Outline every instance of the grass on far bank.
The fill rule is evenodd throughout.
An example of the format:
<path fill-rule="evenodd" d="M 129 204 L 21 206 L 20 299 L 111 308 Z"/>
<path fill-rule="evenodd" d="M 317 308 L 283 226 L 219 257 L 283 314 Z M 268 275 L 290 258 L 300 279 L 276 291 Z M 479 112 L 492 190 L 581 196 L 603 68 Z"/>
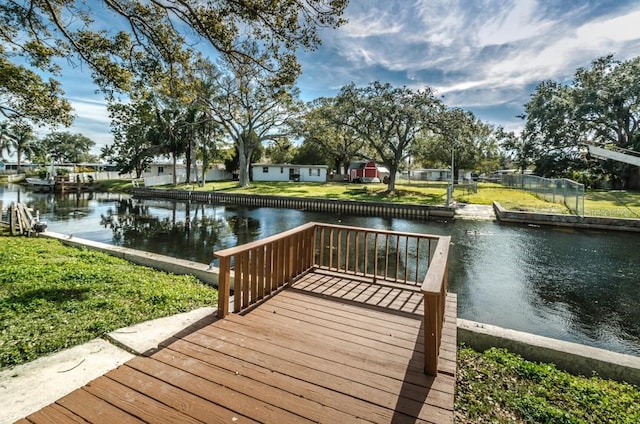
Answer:
<path fill-rule="evenodd" d="M 454 199 L 461 203 L 465 203 L 491 205 L 495 201 L 499 203 L 506 209 L 510 210 L 560 214 L 566 214 L 570 212 L 564 205 L 548 202 L 526 191 L 505 187 L 499 184 L 487 183 L 477 183 L 477 193 L 472 192 L 469 187 L 462 187 L 454 189 Z"/>
<path fill-rule="evenodd" d="M 232 193 L 267 195 L 277 195 L 297 197 L 311 197 L 363 201 L 409 203 L 431 205 L 444 205 L 446 201 L 446 183 L 432 182 L 428 183 L 418 182 L 407 182 L 403 180 L 396 184 L 396 191 L 390 194 L 386 191 L 387 185 L 380 183 L 359 184 L 347 183 L 252 182 L 250 187 L 244 188 L 237 187 L 237 182 L 229 181 L 208 183 L 203 187 L 184 185 L 179 185 L 177 189 L 190 189 L 196 191 L 222 191 Z M 466 187 L 457 185 L 454 191 L 454 199 L 459 202 L 491 205 L 494 200 L 500 202 L 506 209 L 552 213 L 568 213 L 568 209 L 562 205 L 544 201 L 530 193 L 515 189 L 506 188 L 497 184 L 479 183 L 477 193 L 473 193 Z"/>
<path fill-rule="evenodd" d="M 127 179 L 116 179 L 112 180 L 104 180 L 96 181 L 94 190 L 104 192 L 126 192 L 130 191 L 133 185 L 131 180 Z"/>
<path fill-rule="evenodd" d="M 637 219 L 640 218 L 640 192 L 635 192 L 623 190 L 594 190 L 585 193 L 585 215 L 612 217 L 631 218 Z"/>
<path fill-rule="evenodd" d="M 401 180 L 396 185 L 395 193 L 386 192 L 387 186 L 381 183 L 361 184 L 348 183 L 272 182 L 252 182 L 250 187 L 243 188 L 237 187 L 237 181 L 224 181 L 208 182 L 202 187 L 195 184 L 182 184 L 177 187 L 170 186 L 158 187 L 165 189 L 175 189 L 199 191 L 223 191 L 229 193 L 287 196 L 294 197 L 309 197 L 361 201 L 408 203 L 428 205 L 444 205 L 446 200 L 446 183 L 431 182 L 427 183 Z M 478 191 L 474 194 L 468 185 L 456 185 L 453 196 L 458 203 L 465 203 L 490 205 L 495 201 L 499 202 L 504 208 L 510 210 L 560 214 L 570 214 L 569 208 L 559 203 L 551 203 L 523 190 L 515 189 L 492 183 L 477 183 Z M 625 191 L 588 191 L 585 195 L 585 215 L 636 218 L 640 218 L 640 193 Z"/>
<path fill-rule="evenodd" d="M 98 252 L 64 246 L 58 241 L 42 238 L 7 237 L 0 235 L 0 368 L 22 363 L 87 341 L 131 324 L 217 304 L 217 291 L 191 276 L 177 276 L 135 265 L 123 260 Z"/>
<path fill-rule="evenodd" d="M 502 349 L 493 348 L 481 353 L 462 347 L 458 352 L 457 362 L 458 366 L 455 403 L 456 423 L 572 423 L 640 423 L 640 388 L 628 384 L 594 377 L 589 378 L 577 376 L 558 370 L 553 365 L 526 361 L 519 356 Z"/>
<path fill-rule="evenodd" d="M 418 185 L 396 184 L 396 190 L 392 193 L 387 193 L 387 184 L 377 183 L 370 183 L 366 184 L 323 182 L 324 183 L 306 182 L 252 182 L 250 187 L 241 188 L 237 186 L 237 181 L 221 181 L 217 182 L 208 182 L 202 188 L 194 184 L 189 185 L 181 184 L 176 189 L 187 189 L 195 191 L 222 191 L 230 193 L 299 197 L 307 197 L 344 200 L 407 203 L 431 205 L 444 205 L 446 198 L 446 187 L 439 184 L 422 184 Z M 174 188 L 167 185 L 167 189 Z"/>

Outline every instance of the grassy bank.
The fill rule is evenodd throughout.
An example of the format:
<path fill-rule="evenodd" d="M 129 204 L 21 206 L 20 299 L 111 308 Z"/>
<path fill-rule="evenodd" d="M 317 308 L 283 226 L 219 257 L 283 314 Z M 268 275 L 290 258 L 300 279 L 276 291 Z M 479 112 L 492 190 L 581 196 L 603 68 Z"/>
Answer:
<path fill-rule="evenodd" d="M 466 348 L 458 351 L 458 369 L 455 404 L 457 423 L 633 423 L 640 422 L 640 390 L 636 387 L 628 384 L 592 377 L 588 378 L 576 376 L 557 370 L 553 365 L 532 363 L 502 349 L 491 349 L 481 354 Z"/>
<path fill-rule="evenodd" d="M 230 193 L 285 196 L 292 197 L 309 197 L 344 200 L 407 203 L 430 205 L 444 205 L 446 200 L 446 183 L 432 182 L 407 182 L 403 180 L 396 185 L 396 191 L 388 194 L 386 185 L 379 183 L 375 184 L 284 182 L 252 182 L 251 187 L 239 188 L 236 181 L 224 181 L 208 182 L 203 186 L 182 184 L 177 187 L 169 186 L 157 187 L 161 189 L 174 189 L 200 191 L 220 191 Z M 548 202 L 528 192 L 491 183 L 478 183 L 475 194 L 468 186 L 456 186 L 453 199 L 460 203 L 491 205 L 495 200 L 508 210 L 561 214 L 571 213 L 567 207 L 561 204 Z M 590 191 L 585 194 L 585 214 L 594 216 L 640 218 L 640 193 L 625 191 Z M 116 183 L 109 190 L 120 191 L 125 190 L 130 184 L 122 186 Z"/>
<path fill-rule="evenodd" d="M 467 189 L 457 189 L 454 192 L 454 197 L 458 202 L 475 204 L 491 205 L 495 201 L 499 202 L 504 208 L 511 210 L 561 214 L 565 214 L 569 213 L 569 209 L 560 204 L 548 202 L 528 192 L 512 188 L 508 188 L 498 184 L 484 183 L 479 183 L 477 192 L 474 193 Z"/>
<path fill-rule="evenodd" d="M 0 236 L 0 368 L 32 360 L 40 356 L 82 343 L 124 326 L 205 306 L 216 306 L 218 291 L 189 276 L 177 276 L 134 265 L 126 261 L 97 252 L 67 247 L 54 240 L 39 238 L 15 238 Z"/>
<path fill-rule="evenodd" d="M 585 215 L 629 218 L 640 219 L 640 193 L 622 190 L 616 190 L 608 191 L 598 190 L 585 193 Z"/>
<path fill-rule="evenodd" d="M 223 182 L 209 182 L 202 186 L 181 184 L 176 189 L 200 191 L 222 191 L 228 193 L 233 193 L 311 198 L 382 202 L 408 203 L 430 205 L 444 205 L 446 198 L 446 187 L 439 184 L 423 184 L 417 185 L 397 184 L 394 193 L 388 193 L 386 185 L 381 183 L 359 184 L 327 182 L 323 183 L 303 182 L 252 182 L 250 187 L 240 188 L 235 181 L 225 181 Z M 166 186 L 161 188 L 171 189 L 175 187 Z"/>

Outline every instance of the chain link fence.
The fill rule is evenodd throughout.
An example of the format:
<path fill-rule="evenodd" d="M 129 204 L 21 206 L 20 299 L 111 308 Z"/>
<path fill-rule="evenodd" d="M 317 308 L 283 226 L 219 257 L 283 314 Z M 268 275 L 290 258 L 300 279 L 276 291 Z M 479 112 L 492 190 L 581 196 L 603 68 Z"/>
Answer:
<path fill-rule="evenodd" d="M 533 193 L 537 196 L 549 202 L 563 204 L 574 214 L 584 216 L 585 185 L 568 179 L 545 178 L 533 175 L 528 175 L 516 174 L 514 175 L 503 175 L 501 179 L 501 183 L 508 187 L 524 190 Z"/>

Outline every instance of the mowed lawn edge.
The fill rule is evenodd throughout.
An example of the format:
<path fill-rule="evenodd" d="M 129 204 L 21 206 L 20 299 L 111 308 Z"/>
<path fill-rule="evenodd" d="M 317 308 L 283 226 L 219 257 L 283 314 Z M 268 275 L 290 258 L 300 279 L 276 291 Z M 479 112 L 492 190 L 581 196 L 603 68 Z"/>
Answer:
<path fill-rule="evenodd" d="M 55 240 L 40 238 L 8 237 L 0 235 L 0 369 L 30 361 L 42 356 L 65 349 L 104 335 L 108 332 L 140 322 L 188 311 L 201 307 L 217 305 L 217 290 L 192 276 L 174 275 L 141 266 L 95 251 L 65 246 Z"/>

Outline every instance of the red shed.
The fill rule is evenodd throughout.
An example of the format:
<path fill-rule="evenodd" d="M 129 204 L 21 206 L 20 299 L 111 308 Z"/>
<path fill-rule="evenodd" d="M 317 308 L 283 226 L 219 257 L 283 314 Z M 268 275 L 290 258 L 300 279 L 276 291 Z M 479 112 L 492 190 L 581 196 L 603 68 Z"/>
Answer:
<path fill-rule="evenodd" d="M 371 161 L 365 162 L 353 162 L 350 164 L 349 175 L 349 181 L 360 180 L 364 182 L 369 181 L 375 178 L 379 178 L 378 168 L 375 162 Z"/>

